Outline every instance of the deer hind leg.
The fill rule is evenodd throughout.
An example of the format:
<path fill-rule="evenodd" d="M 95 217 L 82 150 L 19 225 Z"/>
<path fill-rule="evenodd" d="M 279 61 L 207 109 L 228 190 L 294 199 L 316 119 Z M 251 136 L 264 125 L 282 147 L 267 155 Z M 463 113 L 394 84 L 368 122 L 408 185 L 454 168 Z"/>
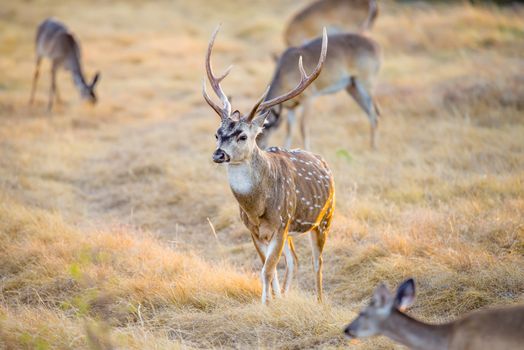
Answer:
<path fill-rule="evenodd" d="M 375 137 L 376 130 L 378 125 L 378 118 L 379 114 L 376 103 L 374 101 L 372 96 L 360 80 L 359 81 L 356 77 L 352 77 L 350 83 L 346 88 L 348 92 L 354 99 L 358 104 L 366 113 L 370 122 L 370 145 L 373 150 L 376 146 Z"/>
<path fill-rule="evenodd" d="M 288 149 L 291 148 L 292 142 L 292 131 L 293 131 L 296 120 L 295 116 L 295 112 L 294 108 L 292 109 L 288 109 L 287 114 L 287 120 L 286 137 L 284 145 L 284 148 Z"/>
<path fill-rule="evenodd" d="M 288 238 L 284 247 L 284 255 L 286 263 L 286 269 L 284 278 L 282 294 L 286 294 L 289 290 L 292 283 L 294 277 L 298 271 L 298 258 L 296 254 L 294 245 L 292 237 L 288 237 Z"/>
<path fill-rule="evenodd" d="M 323 218 L 318 227 L 314 228 L 310 233 L 310 242 L 312 247 L 313 257 L 313 266 L 315 273 L 317 296 L 317 300 L 322 303 L 323 299 L 322 274 L 323 259 L 322 255 L 324 247 L 326 241 L 330 226 L 332 217 L 332 209 L 329 209 L 325 217 Z"/>
<path fill-rule="evenodd" d="M 34 73 L 33 78 L 31 93 L 30 97 L 29 104 L 32 105 L 34 101 L 34 97 L 36 90 L 37 83 L 39 76 L 40 65 L 41 63 L 42 58 L 41 56 L 37 56 L 36 60 L 35 69 Z"/>

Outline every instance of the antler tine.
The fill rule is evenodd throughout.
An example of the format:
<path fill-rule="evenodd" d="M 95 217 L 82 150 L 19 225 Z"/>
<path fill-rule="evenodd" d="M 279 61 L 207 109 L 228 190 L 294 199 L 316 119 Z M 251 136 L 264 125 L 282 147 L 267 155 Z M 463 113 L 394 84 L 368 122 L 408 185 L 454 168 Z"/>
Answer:
<path fill-rule="evenodd" d="M 206 86 L 206 82 L 204 78 L 203 80 L 203 84 L 202 93 L 204 98 L 209 105 L 215 110 L 217 114 L 222 117 L 223 111 L 221 107 L 214 103 L 207 93 Z"/>
<path fill-rule="evenodd" d="M 256 103 L 252 108 L 246 119 L 249 122 L 251 122 L 259 109 L 260 104 L 263 102 L 269 92 L 270 88 L 270 86 L 268 86 L 262 95 Z"/>
<path fill-rule="evenodd" d="M 211 66 L 211 55 L 214 42 L 220 28 L 220 24 L 215 30 L 212 35 L 211 39 L 209 43 L 207 52 L 206 57 L 206 70 L 209 81 L 215 93 L 219 97 L 223 104 L 223 108 L 220 108 L 220 112 L 216 110 L 217 105 L 209 103 L 209 96 L 204 95 L 204 97 L 210 106 L 222 116 L 226 117 L 230 115 L 231 111 L 231 105 L 226 95 L 221 88 L 220 83 L 229 73 L 232 67 L 233 66 L 229 66 L 226 70 L 224 74 L 217 78 L 214 75 Z"/>
<path fill-rule="evenodd" d="M 298 64 L 301 77 L 300 81 L 296 87 L 292 90 L 285 94 L 272 99 L 261 103 L 256 110 L 263 110 L 282 103 L 293 98 L 297 96 L 305 90 L 319 75 L 323 67 L 326 58 L 328 41 L 326 29 L 324 26 L 323 31 L 322 44 L 321 53 L 317 65 L 312 73 L 308 76 L 304 69 L 302 60 L 302 56 L 300 56 Z"/>
<path fill-rule="evenodd" d="M 301 81 L 307 77 L 307 73 L 306 73 L 304 68 L 303 65 L 303 57 L 302 54 L 299 58 L 298 67 L 299 65 L 299 70 L 301 74 Z"/>

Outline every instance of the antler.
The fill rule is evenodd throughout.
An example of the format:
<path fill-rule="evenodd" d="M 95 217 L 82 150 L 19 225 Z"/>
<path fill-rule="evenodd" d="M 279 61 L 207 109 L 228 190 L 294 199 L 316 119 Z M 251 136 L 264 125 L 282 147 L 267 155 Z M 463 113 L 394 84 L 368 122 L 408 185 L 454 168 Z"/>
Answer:
<path fill-rule="evenodd" d="M 203 96 L 207 103 L 218 113 L 221 118 L 228 117 L 231 112 L 231 105 L 226 95 L 221 88 L 220 83 L 229 73 L 232 67 L 233 66 L 228 67 L 223 75 L 218 78 L 214 76 L 211 66 L 210 58 L 215 39 L 217 35 L 220 28 L 220 24 L 215 30 L 212 35 L 211 39 L 209 43 L 207 52 L 206 57 L 206 68 L 207 76 L 212 87 L 217 96 L 219 97 L 223 104 L 223 108 L 214 103 L 208 95 L 206 89 L 206 83 L 204 79 L 203 84 L 203 91 L 202 89 Z"/>
<path fill-rule="evenodd" d="M 253 108 L 248 116 L 248 120 L 251 121 L 258 111 L 270 108 L 271 107 L 280 104 L 297 96 L 305 90 L 319 75 L 323 67 L 326 57 L 328 40 L 325 26 L 323 29 L 322 46 L 319 60 L 315 69 L 309 76 L 306 73 L 303 66 L 302 56 L 300 56 L 298 64 L 301 75 L 300 81 L 294 89 L 283 95 L 279 96 L 267 101 L 262 102 L 268 92 L 268 89 Z"/>

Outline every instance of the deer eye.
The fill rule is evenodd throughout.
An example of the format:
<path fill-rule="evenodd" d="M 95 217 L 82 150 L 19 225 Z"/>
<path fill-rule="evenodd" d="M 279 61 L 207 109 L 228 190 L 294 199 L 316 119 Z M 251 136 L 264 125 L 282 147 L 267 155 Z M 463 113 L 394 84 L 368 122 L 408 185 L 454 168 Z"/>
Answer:
<path fill-rule="evenodd" d="M 218 141 L 218 134 L 215 134 L 215 137 Z"/>
<path fill-rule="evenodd" d="M 240 135 L 237 139 L 237 141 L 243 141 L 247 140 L 247 135 L 244 134 Z"/>

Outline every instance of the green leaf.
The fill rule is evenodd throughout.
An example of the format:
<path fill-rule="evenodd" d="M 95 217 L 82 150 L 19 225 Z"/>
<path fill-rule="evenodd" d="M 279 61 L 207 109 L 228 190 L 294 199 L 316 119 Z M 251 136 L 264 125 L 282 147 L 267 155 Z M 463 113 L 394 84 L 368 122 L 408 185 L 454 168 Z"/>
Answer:
<path fill-rule="evenodd" d="M 340 158 L 344 159 L 348 162 L 352 162 L 353 159 L 351 155 L 347 150 L 343 149 L 340 149 L 336 151 L 336 156 Z"/>

